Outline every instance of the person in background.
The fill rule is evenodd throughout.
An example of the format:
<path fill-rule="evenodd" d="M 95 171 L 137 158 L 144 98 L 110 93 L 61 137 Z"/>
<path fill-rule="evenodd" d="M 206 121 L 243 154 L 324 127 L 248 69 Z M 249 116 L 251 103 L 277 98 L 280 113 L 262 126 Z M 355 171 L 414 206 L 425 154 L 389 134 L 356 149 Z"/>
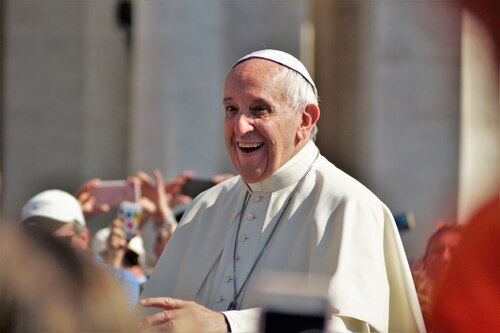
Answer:
<path fill-rule="evenodd" d="M 2 266 L 0 270 L 0 332 L 19 333 L 51 332 L 55 333 L 72 332 L 138 332 L 135 321 L 137 314 L 128 307 L 124 294 L 110 273 L 84 253 L 71 246 L 68 241 L 39 228 L 14 228 L 12 223 L 2 223 L 0 227 L 0 261 Z"/>
<path fill-rule="evenodd" d="M 125 239 L 122 228 L 111 225 L 110 227 L 106 227 L 98 230 L 92 238 L 91 243 L 91 249 L 96 253 L 102 257 L 104 262 L 115 267 L 124 269 L 134 274 L 139 284 L 141 285 L 148 279 L 145 270 L 145 260 L 146 252 L 144 248 L 144 243 L 142 237 L 138 234 L 128 241 L 123 242 Z M 121 260 L 117 261 L 116 258 L 120 256 Z M 117 255 L 117 252 L 123 252 L 123 254 Z"/>
<path fill-rule="evenodd" d="M 412 332 L 425 331 L 419 305 L 405 253 L 391 212 L 376 196 L 360 183 L 337 168 L 321 155 L 314 142 L 320 112 L 315 84 L 303 64 L 290 54 L 275 50 L 261 50 L 248 55 L 237 61 L 226 77 L 223 101 L 225 120 L 225 143 L 230 158 L 239 175 L 222 182 L 196 197 L 190 205 L 166 247 L 141 296 L 144 316 L 140 327 L 157 331 L 236 332 L 257 332 L 261 309 L 250 302 L 251 296 L 258 292 L 258 276 L 267 272 L 295 273 L 310 277 L 319 275 L 329 280 L 329 330 L 337 332 L 351 331 Z"/>
<path fill-rule="evenodd" d="M 85 253 L 91 253 L 89 248 L 90 234 L 79 202 L 69 193 L 56 189 L 51 189 L 39 193 L 27 201 L 22 210 L 21 223 L 21 227 L 42 229 L 52 233 L 56 237 L 66 241 L 74 248 Z M 106 266 L 121 283 L 128 297 L 130 306 L 135 306 L 139 296 L 139 285 L 136 280 L 134 275 L 125 270 L 106 265 Z M 96 261 L 102 261 L 102 257 L 94 256 Z"/>
<path fill-rule="evenodd" d="M 146 281 L 148 277 L 146 273 L 146 253 L 140 231 L 128 230 L 123 225 L 137 223 L 140 218 L 140 211 L 137 211 L 138 215 L 133 216 L 127 208 L 134 203 L 127 202 L 123 202 L 118 210 L 117 216 L 110 226 L 98 230 L 92 238 L 91 245 L 92 250 L 103 258 L 104 262 L 112 266 L 126 270 L 133 274 L 141 286 Z M 133 231 L 134 235 L 127 235 L 127 231 Z M 137 209 L 133 205 L 132 208 Z"/>
<path fill-rule="evenodd" d="M 496 195 L 481 206 L 465 225 L 461 234 L 461 239 L 456 248 L 443 278 L 443 283 L 437 286 L 434 296 L 434 305 L 428 331 L 437 332 L 497 332 L 499 323 L 498 312 L 500 308 L 500 252 L 498 248 L 500 241 L 500 196 Z"/>
<path fill-rule="evenodd" d="M 421 260 L 412 263 L 411 268 L 412 274 L 416 288 L 419 301 L 426 327 L 429 327 L 433 310 L 436 286 L 442 283 L 446 283 L 443 278 L 447 271 L 454 251 L 460 240 L 463 226 L 455 224 L 446 224 L 439 227 L 431 236 L 428 242 L 424 256 Z"/>

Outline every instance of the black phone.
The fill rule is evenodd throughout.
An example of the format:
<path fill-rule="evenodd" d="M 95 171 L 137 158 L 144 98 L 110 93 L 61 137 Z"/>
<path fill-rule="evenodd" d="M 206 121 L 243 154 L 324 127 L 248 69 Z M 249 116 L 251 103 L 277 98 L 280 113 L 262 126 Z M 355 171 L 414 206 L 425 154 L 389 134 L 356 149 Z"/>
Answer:
<path fill-rule="evenodd" d="M 266 307 L 263 310 L 260 326 L 261 332 L 277 333 L 281 332 L 300 333 L 306 332 L 310 333 L 314 332 L 318 333 L 322 333 L 326 332 L 327 326 L 327 317 L 326 319 L 328 305 L 326 299 L 319 297 L 308 296 L 294 297 L 290 295 L 285 295 L 289 297 L 282 297 L 284 303 L 280 306 Z M 292 307 L 291 304 L 299 304 L 299 306 Z"/>
<path fill-rule="evenodd" d="M 200 179 L 192 178 L 187 181 L 183 187 L 181 191 L 182 194 L 187 195 L 194 198 L 194 197 L 215 185 L 215 184 L 212 180 L 208 179 Z"/>
<path fill-rule="evenodd" d="M 273 272 L 260 276 L 257 282 L 258 290 L 258 299 L 255 304 L 263 308 L 259 323 L 259 331 L 274 333 L 285 332 L 296 333 L 313 332 L 322 333 L 326 332 L 328 319 L 331 313 L 327 290 L 328 280 L 321 276 L 314 276 L 286 273 L 277 273 Z"/>

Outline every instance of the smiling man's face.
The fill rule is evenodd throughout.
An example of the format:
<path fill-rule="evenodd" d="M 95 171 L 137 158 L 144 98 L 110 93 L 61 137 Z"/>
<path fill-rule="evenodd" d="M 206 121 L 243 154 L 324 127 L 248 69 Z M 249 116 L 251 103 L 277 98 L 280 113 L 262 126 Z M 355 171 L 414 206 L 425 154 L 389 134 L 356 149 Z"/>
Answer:
<path fill-rule="evenodd" d="M 288 100 L 283 96 L 284 86 L 283 77 L 287 69 L 282 66 L 270 61 L 261 59 L 250 59 L 239 64 L 231 70 L 226 80 L 224 91 L 225 128 L 225 143 L 233 165 L 245 182 L 250 183 L 260 182 L 268 177 L 289 160 L 302 148 L 304 139 L 297 135 L 301 124 L 302 113 L 293 111 L 290 106 Z"/>

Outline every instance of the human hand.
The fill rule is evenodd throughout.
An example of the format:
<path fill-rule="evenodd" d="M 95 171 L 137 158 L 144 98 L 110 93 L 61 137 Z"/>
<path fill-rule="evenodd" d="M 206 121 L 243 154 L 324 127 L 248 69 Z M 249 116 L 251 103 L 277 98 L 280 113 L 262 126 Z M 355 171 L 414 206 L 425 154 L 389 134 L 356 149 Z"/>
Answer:
<path fill-rule="evenodd" d="M 188 204 L 192 201 L 192 197 L 182 194 L 182 189 L 183 187 L 189 179 L 193 178 L 194 174 L 191 170 L 184 170 L 181 174 L 174 178 L 168 181 L 165 186 L 166 193 L 168 193 L 170 197 L 169 199 L 169 203 L 171 207 L 175 207 L 181 204 Z"/>
<path fill-rule="evenodd" d="M 169 205 L 168 195 L 167 194 L 165 184 L 163 177 L 161 173 L 158 169 L 153 170 L 154 175 L 156 184 L 157 209 L 158 211 L 157 213 L 161 219 L 162 225 L 166 220 L 169 225 L 174 225 L 176 221 L 171 221 L 174 219 L 173 214 Z"/>
<path fill-rule="evenodd" d="M 153 307 L 165 310 L 145 318 L 139 323 L 139 327 L 147 332 L 228 332 L 224 315 L 220 312 L 216 312 L 194 302 L 179 299 L 162 297 L 156 298 L 147 298 L 140 301 L 140 305 L 144 307 Z"/>
<path fill-rule="evenodd" d="M 128 244 L 125 232 L 123 228 L 123 221 L 117 218 L 112 223 L 110 226 L 110 233 L 106 242 L 106 251 L 102 259 L 108 264 L 115 267 L 121 268 L 125 254 Z"/>
<path fill-rule="evenodd" d="M 96 198 L 93 194 L 93 189 L 99 185 L 101 181 L 99 178 L 94 178 L 89 180 L 80 186 L 75 193 L 75 196 L 79 202 L 83 213 L 85 217 L 89 218 L 99 213 L 108 212 L 110 209 L 109 205 L 105 204 L 97 206 L 95 204 Z"/>
<path fill-rule="evenodd" d="M 164 187 L 169 206 L 172 208 L 180 204 L 186 204 L 191 202 L 192 198 L 182 194 L 182 188 L 188 179 L 193 178 L 193 173 L 190 171 L 184 171 L 178 176 L 164 183 Z M 134 181 L 139 183 L 141 187 L 141 194 L 143 198 L 146 198 L 155 204 L 158 200 L 158 190 L 154 179 L 146 173 L 140 170 L 135 176 L 129 178 L 130 181 Z"/>
<path fill-rule="evenodd" d="M 169 232 L 172 232 L 177 223 L 170 207 L 169 200 L 170 195 L 166 191 L 166 186 L 162 175 L 159 170 L 154 170 L 154 179 L 144 172 L 141 171 L 134 177 L 129 178 L 129 181 L 133 181 L 139 183 L 141 187 L 141 198 L 139 202 L 143 212 L 143 219 L 140 225 L 144 224 L 147 219 L 152 218 L 154 221 L 157 227 L 162 227 L 167 224 Z"/>

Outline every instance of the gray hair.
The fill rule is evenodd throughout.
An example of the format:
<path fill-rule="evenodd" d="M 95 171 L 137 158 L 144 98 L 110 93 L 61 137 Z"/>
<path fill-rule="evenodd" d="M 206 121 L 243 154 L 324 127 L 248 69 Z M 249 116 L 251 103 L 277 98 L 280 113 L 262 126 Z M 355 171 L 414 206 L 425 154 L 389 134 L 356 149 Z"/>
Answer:
<path fill-rule="evenodd" d="M 77 221 L 75 221 L 73 222 L 72 223 L 74 227 L 74 230 L 77 235 L 81 235 L 84 231 L 87 228 Z"/>
<path fill-rule="evenodd" d="M 313 104 L 317 106 L 319 105 L 319 99 L 312 86 L 302 75 L 291 69 L 287 69 L 284 76 L 278 76 L 283 79 L 284 87 L 284 95 L 288 100 L 293 111 L 300 112 L 305 109 L 308 105 Z M 311 140 L 315 141 L 318 130 L 317 125 L 314 123 L 311 134 Z"/>

